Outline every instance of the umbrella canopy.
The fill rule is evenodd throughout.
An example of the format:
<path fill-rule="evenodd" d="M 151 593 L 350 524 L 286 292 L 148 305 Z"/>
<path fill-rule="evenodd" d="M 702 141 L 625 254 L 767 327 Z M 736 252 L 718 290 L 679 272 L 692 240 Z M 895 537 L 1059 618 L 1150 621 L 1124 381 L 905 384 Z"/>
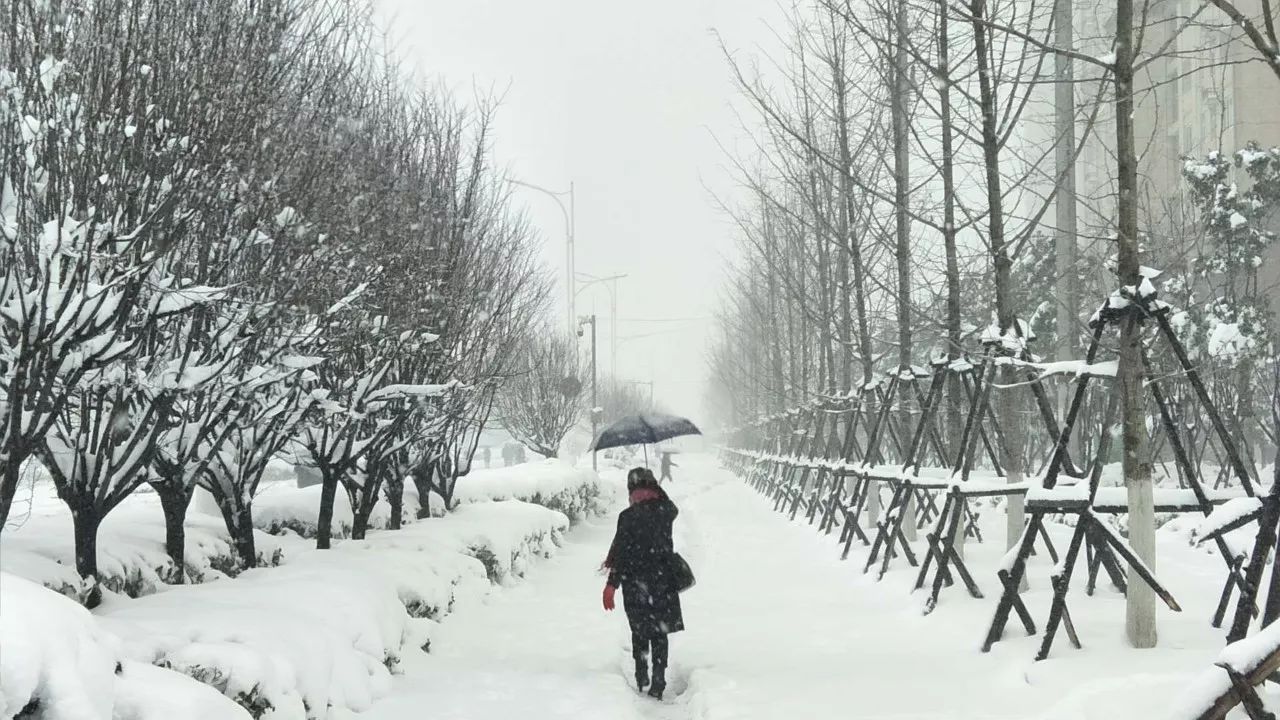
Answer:
<path fill-rule="evenodd" d="M 680 417 L 656 413 L 648 413 L 624 417 L 601 431 L 591 449 L 597 450 L 640 444 L 645 445 L 657 443 L 663 440 L 684 435 L 701 434 L 700 430 L 689 420 Z"/>

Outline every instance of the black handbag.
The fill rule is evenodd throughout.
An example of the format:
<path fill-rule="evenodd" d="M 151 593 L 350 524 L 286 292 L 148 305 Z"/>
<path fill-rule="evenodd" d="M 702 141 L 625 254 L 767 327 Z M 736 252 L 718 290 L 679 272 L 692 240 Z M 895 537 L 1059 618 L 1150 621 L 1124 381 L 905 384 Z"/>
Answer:
<path fill-rule="evenodd" d="M 671 559 L 672 575 L 677 592 L 681 593 L 693 587 L 696 583 L 696 579 L 691 568 L 685 559 L 678 553 L 672 552 Z"/>

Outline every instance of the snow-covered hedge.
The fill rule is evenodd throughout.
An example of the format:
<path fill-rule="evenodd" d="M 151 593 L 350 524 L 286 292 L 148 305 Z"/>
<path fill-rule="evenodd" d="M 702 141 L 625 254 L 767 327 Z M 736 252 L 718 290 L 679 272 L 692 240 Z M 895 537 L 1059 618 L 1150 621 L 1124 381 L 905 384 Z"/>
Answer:
<path fill-rule="evenodd" d="M 508 467 L 477 470 L 459 480 L 455 494 L 455 503 L 462 504 L 514 499 L 562 512 L 573 522 L 603 512 L 617 500 L 617 495 L 589 469 L 577 468 L 557 459 Z M 314 537 L 321 489 L 317 484 L 302 489 L 280 482 L 267 488 L 254 500 L 254 525 L 259 529 L 275 535 L 291 532 L 307 537 Z M 334 537 L 349 537 L 354 515 L 345 493 L 339 492 L 334 504 L 333 529 Z M 404 494 L 404 516 L 407 521 L 414 518 L 420 506 L 419 497 L 412 483 L 406 483 Z M 371 528 L 388 528 L 390 513 L 389 504 L 380 499 L 370 517 Z M 443 511 L 442 501 L 436 496 L 430 505 L 437 518 Z"/>
<path fill-rule="evenodd" d="M 561 461 L 548 461 L 497 469 L 476 471 L 458 483 L 457 499 L 461 507 L 494 500 L 519 500 L 563 513 L 572 522 L 604 512 L 620 499 L 620 490 L 605 483 L 589 470 L 575 468 Z M 154 493 L 139 491 L 105 520 L 100 532 L 98 556 L 100 582 L 107 590 L 132 597 L 148 595 L 172 582 L 178 571 L 164 550 L 164 520 Z M 39 512 L 5 534 L 5 551 L 0 556 L 0 569 L 42 584 L 69 597 L 82 600 L 90 585 L 76 574 L 70 517 L 47 483 L 40 484 Z M 311 545 L 302 538 L 314 538 L 320 486 L 298 488 L 287 466 L 273 462 L 261 494 L 255 500 L 256 546 L 261 566 L 274 566 Z M 232 576 L 237 572 L 234 549 L 221 517 L 192 510 L 186 521 L 185 581 L 197 583 Z M 338 493 L 333 522 L 336 537 L 349 537 L 352 513 L 344 493 Z M 484 547 L 474 549 L 495 578 L 504 578 L 509 561 L 491 563 Z M 411 485 L 405 490 L 405 517 L 409 527 L 418 507 L 417 494 Z M 372 519 L 373 528 L 386 528 L 390 510 L 384 501 L 376 507 Z M 442 505 L 437 498 L 433 505 L 439 521 Z"/>
<path fill-rule="evenodd" d="M 556 459 L 516 466 L 476 472 L 458 482 L 455 498 L 460 504 L 495 500 L 514 499 L 543 506 L 563 513 L 575 522 L 587 517 L 605 512 L 619 500 L 621 487 L 607 484 L 595 473 L 589 469 L 573 467 Z"/>
<path fill-rule="evenodd" d="M 247 720 L 250 714 L 217 691 L 173 670 L 124 658 L 121 640 L 79 604 L 24 578 L 0 571 L 0 648 L 0 717 L 37 717 L 49 720 L 167 720 L 174 717 L 195 720 Z"/>
<path fill-rule="evenodd" d="M 325 717 L 328 708 L 365 709 L 390 686 L 390 670 L 395 666 L 408 631 L 408 617 L 394 589 L 378 575 L 353 564 L 316 563 L 250 570 L 236 580 L 174 589 L 131 601 L 116 603 L 98 612 L 104 625 L 126 639 L 123 650 L 130 659 L 172 669 L 212 686 L 257 717 L 271 710 L 277 718 Z"/>
<path fill-rule="evenodd" d="M 147 595 L 175 579 L 178 571 L 165 551 L 165 532 L 163 515 L 153 494 L 138 492 L 105 520 L 99 533 L 98 550 L 99 579 L 107 590 L 132 597 Z M 68 513 L 60 510 L 31 517 L 21 527 L 5 530 L 4 552 L 0 554 L 0 569 L 36 581 L 71 598 L 80 598 L 89 586 L 76 573 L 71 519 Z M 200 582 L 234 575 L 239 566 L 222 518 L 191 511 L 186 523 L 185 566 L 182 570 L 187 582 Z M 280 564 L 288 548 L 299 543 L 257 532 L 256 543 L 260 565 Z"/>
<path fill-rule="evenodd" d="M 485 500 L 480 486 L 455 511 L 393 531 L 374 531 L 366 541 L 345 540 L 322 552 L 290 533 L 273 539 L 287 549 L 279 566 L 248 570 L 235 578 L 184 586 L 165 585 L 160 570 L 147 570 L 164 558 L 162 524 L 152 528 L 141 522 L 145 506 L 118 515 L 140 524 L 104 534 L 100 553 L 122 572 L 146 576 L 148 593 L 134 599 L 112 592 L 92 615 L 70 600 L 16 576 L 4 575 L 0 648 L 0 717 L 10 717 L 36 700 L 45 718 L 261 718 L 300 720 L 361 711 L 390 688 L 391 677 L 406 647 L 429 649 L 433 626 L 452 610 L 522 576 L 532 560 L 552 554 L 571 521 L 564 512 L 516 499 Z M 513 479 L 516 469 L 477 474 L 492 496 L 528 494 L 541 498 L 582 497 L 581 512 L 603 508 L 603 487 L 591 475 L 560 465 L 538 466 L 530 481 Z M 61 590 L 79 587 L 74 571 L 32 547 L 47 539 L 46 553 L 57 547 L 47 532 L 57 518 L 41 517 L 5 538 L 4 569 Z M 221 520 L 191 513 L 189 552 L 218 545 L 203 536 L 205 524 Z M 299 503 L 311 490 L 280 486 L 275 494 Z M 75 708 L 92 706 L 98 714 L 79 714 Z M 556 471 L 567 477 L 558 483 L 551 476 Z"/>

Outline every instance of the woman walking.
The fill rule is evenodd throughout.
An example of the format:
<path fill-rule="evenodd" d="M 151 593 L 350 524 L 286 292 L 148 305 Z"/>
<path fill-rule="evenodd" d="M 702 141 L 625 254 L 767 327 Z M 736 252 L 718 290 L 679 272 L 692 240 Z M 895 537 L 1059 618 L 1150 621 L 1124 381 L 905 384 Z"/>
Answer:
<path fill-rule="evenodd" d="M 626 476 L 631 505 L 620 513 L 615 536 L 605 563 L 610 572 L 603 594 L 604 610 L 614 610 L 614 595 L 617 587 L 622 586 L 624 607 L 630 625 L 637 686 L 642 692 L 647 685 L 649 696 L 661 699 L 666 686 L 665 672 L 668 664 L 668 635 L 683 629 L 678 582 L 674 574 L 674 555 L 671 527 L 679 511 L 648 468 L 636 467 Z M 652 678 L 645 657 L 652 658 Z"/>

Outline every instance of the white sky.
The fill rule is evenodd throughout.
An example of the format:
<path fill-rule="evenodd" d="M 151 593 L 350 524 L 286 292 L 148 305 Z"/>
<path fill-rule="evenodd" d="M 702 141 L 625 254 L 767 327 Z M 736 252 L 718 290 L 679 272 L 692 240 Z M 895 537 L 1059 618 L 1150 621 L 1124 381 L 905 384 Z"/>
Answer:
<path fill-rule="evenodd" d="M 628 274 L 618 285 L 619 345 L 618 372 L 623 378 L 655 382 L 655 395 L 677 413 L 700 416 L 707 341 L 722 273 L 722 256 L 732 251 L 732 229 L 711 195 L 734 196 L 735 186 L 718 141 L 732 147 L 743 136 L 731 104 L 737 96 L 712 30 L 720 32 L 729 48 L 747 50 L 770 45 L 773 35 L 766 21 L 779 15 L 775 0 L 648 0 L 642 3 L 581 0 L 377 0 L 382 23 L 401 57 L 425 76 L 442 78 L 460 97 L 492 90 L 503 95 L 495 136 L 496 152 L 513 177 L 558 191 L 575 182 L 578 272 L 602 276 Z M 543 255 L 558 280 L 559 318 L 564 318 L 564 233 L 562 215 L 553 200 L 529 189 L 519 193 L 547 244 Z M 580 292 L 577 312 L 600 314 L 599 360 L 603 376 L 610 366 L 609 292 L 598 285 Z M 688 322 L 636 322 L 656 318 L 697 318 Z"/>

